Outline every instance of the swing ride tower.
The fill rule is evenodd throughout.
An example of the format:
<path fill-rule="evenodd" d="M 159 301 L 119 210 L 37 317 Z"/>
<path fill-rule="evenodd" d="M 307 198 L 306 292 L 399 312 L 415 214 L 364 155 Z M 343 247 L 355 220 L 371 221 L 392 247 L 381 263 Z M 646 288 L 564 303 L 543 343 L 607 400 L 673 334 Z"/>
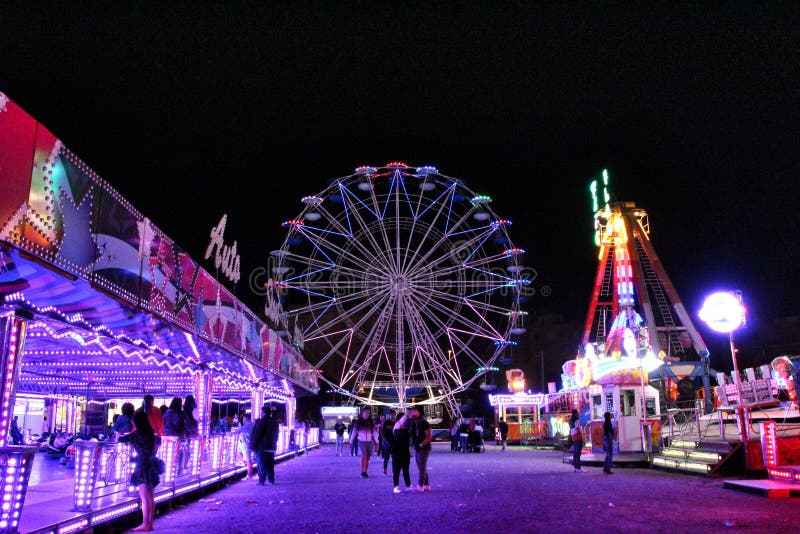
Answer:
<path fill-rule="evenodd" d="M 598 248 L 598 265 L 582 336 L 582 350 L 614 356 L 614 353 L 641 358 L 647 352 L 668 363 L 665 377 L 680 380 L 702 376 L 708 400 L 708 350 L 685 308 L 650 239 L 651 230 L 647 212 L 631 201 L 612 201 L 608 185 L 608 172 L 604 169 L 601 180 L 591 182 L 590 189 L 593 203 L 595 242 Z M 676 373 L 669 371 L 670 367 L 680 371 Z"/>

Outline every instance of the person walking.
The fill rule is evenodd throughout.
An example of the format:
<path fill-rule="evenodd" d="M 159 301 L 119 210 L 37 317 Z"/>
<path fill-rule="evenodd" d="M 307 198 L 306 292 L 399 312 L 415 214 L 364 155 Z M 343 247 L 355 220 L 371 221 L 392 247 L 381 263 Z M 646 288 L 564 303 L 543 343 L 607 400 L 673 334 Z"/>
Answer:
<path fill-rule="evenodd" d="M 237 445 L 239 457 L 246 463 L 246 479 L 250 479 L 254 478 L 253 471 L 252 453 L 250 445 L 251 436 L 254 425 L 249 414 L 244 414 L 242 418 L 242 425 L 238 431 Z"/>
<path fill-rule="evenodd" d="M 350 438 L 350 456 L 358 456 L 358 440 L 353 440 L 354 431 L 356 427 L 356 420 L 351 420 L 351 421 L 348 427 L 348 434 Z"/>
<path fill-rule="evenodd" d="M 570 433 L 573 449 L 573 462 L 574 472 L 586 473 L 586 472 L 581 466 L 581 455 L 584 443 L 578 411 L 573 408 L 570 420 L 570 424 L 571 428 Z"/>
<path fill-rule="evenodd" d="M 130 478 L 130 485 L 138 487 L 143 517 L 143 521 L 141 525 L 133 529 L 133 531 L 152 531 L 155 510 L 154 497 L 154 489 L 160 482 L 159 475 L 163 473 L 159 467 L 162 463 L 156 461 L 156 453 L 161 440 L 153 431 L 145 411 L 137 411 L 133 417 L 134 431 L 120 437 L 118 441 L 124 443 L 129 443 L 136 455 L 130 459 L 135 466 Z"/>
<path fill-rule="evenodd" d="M 353 441 L 358 441 L 358 446 L 361 451 L 361 478 L 368 478 L 367 472 L 370 459 L 377 444 L 376 427 L 369 408 L 365 406 L 355 423 L 350 438 L 352 446 Z"/>
<path fill-rule="evenodd" d="M 391 448 L 394 440 L 393 431 L 396 420 L 396 410 L 390 410 L 389 417 L 384 420 L 380 428 L 380 438 L 382 447 L 381 447 L 383 462 L 383 467 L 384 475 L 387 475 L 388 464 L 391 456 Z"/>
<path fill-rule="evenodd" d="M 413 407 L 409 410 L 408 414 L 412 421 L 411 435 L 415 451 L 415 459 L 419 475 L 417 490 L 418 492 L 431 491 L 427 466 L 428 458 L 431 451 L 432 431 L 430 425 L 419 408 Z"/>
<path fill-rule="evenodd" d="M 375 417 L 374 421 L 378 434 L 378 445 L 376 454 L 379 458 L 383 458 L 383 453 L 384 449 L 383 447 L 384 441 L 383 443 L 382 435 L 383 425 L 386 420 L 386 416 L 382 414 Z"/>
<path fill-rule="evenodd" d="M 451 443 L 451 452 L 457 452 L 459 445 L 459 427 L 460 425 L 459 418 L 455 418 L 452 423 L 450 431 Z"/>
<path fill-rule="evenodd" d="M 253 428 L 250 440 L 250 448 L 255 452 L 257 461 L 258 480 L 257 484 L 263 486 L 267 480 L 271 486 L 275 484 L 275 473 L 274 468 L 276 447 L 279 434 L 279 428 L 278 424 L 272 416 L 271 411 L 268 405 L 263 405 L 261 413 L 261 418 L 257 420 Z"/>
<path fill-rule="evenodd" d="M 604 465 L 604 474 L 613 474 L 611 470 L 613 450 L 614 432 L 614 427 L 611 418 L 611 412 L 604 412 L 603 435 L 603 447 L 606 452 L 606 455 Z"/>
<path fill-rule="evenodd" d="M 506 451 L 507 445 L 508 430 L 509 428 L 507 422 L 505 422 L 503 418 L 499 418 L 498 427 L 500 435 L 502 447 L 502 451 Z"/>
<path fill-rule="evenodd" d="M 340 417 L 334 426 L 334 430 L 336 434 L 336 450 L 337 456 L 341 457 L 343 450 L 344 432 L 348 429 L 343 422 Z"/>
<path fill-rule="evenodd" d="M 391 444 L 392 469 L 393 483 L 393 493 L 398 494 L 402 492 L 399 485 L 399 475 L 402 470 L 406 491 L 412 491 L 409 469 L 411 456 L 410 451 L 410 443 L 409 420 L 407 414 L 402 414 L 393 426 L 393 440 Z"/>

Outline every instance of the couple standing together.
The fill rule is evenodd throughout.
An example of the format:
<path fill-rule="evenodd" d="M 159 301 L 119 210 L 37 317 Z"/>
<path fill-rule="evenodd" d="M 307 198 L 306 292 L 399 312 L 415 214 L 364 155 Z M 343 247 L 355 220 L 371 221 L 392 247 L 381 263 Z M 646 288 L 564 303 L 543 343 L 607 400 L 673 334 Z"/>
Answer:
<path fill-rule="evenodd" d="M 399 482 L 399 477 L 402 470 L 406 491 L 412 490 L 409 470 L 411 454 L 409 448 L 413 444 L 415 451 L 415 459 L 419 474 L 417 492 L 431 491 L 428 475 L 427 464 L 431 449 L 432 433 L 430 425 L 417 407 L 411 407 L 406 414 L 402 414 L 394 424 L 391 435 L 392 439 L 388 444 L 391 452 L 394 493 L 401 493 Z M 360 415 L 351 437 L 351 442 L 358 440 L 362 455 L 361 462 L 362 478 L 367 478 L 367 469 L 373 448 L 377 443 L 376 427 L 372 418 L 369 408 L 365 408 Z"/>

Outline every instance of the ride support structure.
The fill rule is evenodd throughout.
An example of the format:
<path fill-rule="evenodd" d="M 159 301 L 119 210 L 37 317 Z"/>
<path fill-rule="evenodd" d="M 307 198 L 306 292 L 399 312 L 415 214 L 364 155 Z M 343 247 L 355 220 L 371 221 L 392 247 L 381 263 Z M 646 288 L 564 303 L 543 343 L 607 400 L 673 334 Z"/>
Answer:
<path fill-rule="evenodd" d="M 683 366 L 666 365 L 659 373 L 677 382 L 684 378 L 702 376 L 706 411 L 712 410 L 709 376 L 708 349 L 695 326 L 650 239 L 650 225 L 647 212 L 633 202 L 623 201 L 612 202 L 608 189 L 608 172 L 603 170 L 602 191 L 598 190 L 601 182 L 593 182 L 591 187 L 595 225 L 595 242 L 598 247 L 598 267 L 583 330 L 582 347 L 590 344 L 603 347 L 608 354 L 616 348 L 625 354 L 624 340 L 625 328 L 629 328 L 636 339 L 640 351 L 649 350 L 661 360 L 669 364 L 680 362 Z"/>

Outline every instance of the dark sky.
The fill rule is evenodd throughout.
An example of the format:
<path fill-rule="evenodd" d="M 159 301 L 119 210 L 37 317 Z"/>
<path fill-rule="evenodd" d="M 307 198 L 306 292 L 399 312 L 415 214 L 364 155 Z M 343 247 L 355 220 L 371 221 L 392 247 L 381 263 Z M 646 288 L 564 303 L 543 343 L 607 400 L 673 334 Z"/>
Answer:
<path fill-rule="evenodd" d="M 237 239 L 245 272 L 265 262 L 268 251 L 279 247 L 285 235 L 279 223 L 300 213 L 299 197 L 324 189 L 328 178 L 350 174 L 355 166 L 401 160 L 413 165 L 434 164 L 445 174 L 465 179 L 472 189 L 492 195 L 496 213 L 511 219 L 514 243 L 527 249 L 526 262 L 540 274 L 533 287 L 550 286 L 552 294 L 531 299 L 530 311 L 565 313 L 570 319 L 583 319 L 596 266 L 587 183 L 607 166 L 616 198 L 635 201 L 649 212 L 654 244 L 691 313 L 698 309 L 703 295 L 714 288 L 742 289 L 751 312 L 751 329 L 770 317 L 798 313 L 798 226 L 800 143 L 800 9 L 766 6 L 551 10 L 522 3 L 492 3 L 483 9 L 445 4 L 379 3 L 234 3 L 214 8 L 202 3 L 86 10 L 75 6 L 19 4 L 3 8 L 0 89 L 40 121 L 196 258 L 201 259 L 210 227 L 228 212 L 227 240 Z M 239 287 L 238 296 L 258 310 L 261 303 Z"/>

